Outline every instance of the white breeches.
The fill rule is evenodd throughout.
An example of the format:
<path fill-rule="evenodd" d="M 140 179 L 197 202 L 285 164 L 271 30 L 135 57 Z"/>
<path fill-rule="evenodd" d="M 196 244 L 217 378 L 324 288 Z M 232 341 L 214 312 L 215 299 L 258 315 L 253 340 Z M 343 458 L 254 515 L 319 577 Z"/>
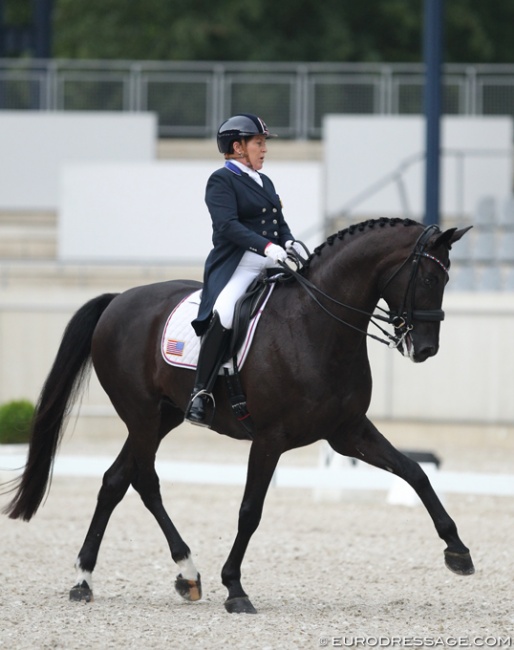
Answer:
<path fill-rule="evenodd" d="M 213 310 L 218 312 L 222 326 L 227 329 L 231 329 L 233 325 L 234 308 L 237 301 L 243 294 L 252 281 L 260 274 L 263 269 L 273 267 L 274 265 L 273 261 L 267 258 L 247 250 L 244 254 L 237 268 L 224 288 L 219 295 L 214 305 Z"/>

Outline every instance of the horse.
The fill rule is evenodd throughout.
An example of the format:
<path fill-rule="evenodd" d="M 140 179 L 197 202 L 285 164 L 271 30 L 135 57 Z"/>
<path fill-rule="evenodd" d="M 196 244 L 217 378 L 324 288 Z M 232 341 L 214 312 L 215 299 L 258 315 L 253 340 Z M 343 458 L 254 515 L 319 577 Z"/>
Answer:
<path fill-rule="evenodd" d="M 235 439 L 251 439 L 246 483 L 238 517 L 238 530 L 220 576 L 228 592 L 224 606 L 229 613 L 257 613 L 241 582 L 241 565 L 251 538 L 259 524 L 268 488 L 281 454 L 323 439 L 338 453 L 386 470 L 405 480 L 419 496 L 444 544 L 445 565 L 458 575 L 470 575 L 475 571 L 469 550 L 460 539 L 455 523 L 446 511 L 419 464 L 396 449 L 366 416 L 373 388 L 366 341 L 372 336 L 418 364 L 438 353 L 443 296 L 449 273 L 451 247 L 469 228 L 441 230 L 409 219 L 381 218 L 357 223 L 330 236 L 306 257 L 304 267 L 291 270 L 289 280 L 277 283 L 261 316 L 251 348 L 239 375 L 253 426 L 250 433 L 232 411 L 227 386 L 220 374 L 213 390 L 216 408 L 210 425 L 212 430 Z M 31 520 L 49 489 L 54 460 L 71 407 L 82 391 L 92 366 L 129 434 L 119 454 L 104 476 L 94 513 L 76 562 L 77 579 L 70 592 L 71 599 L 89 602 L 93 597 L 92 575 L 110 515 L 132 485 L 162 530 L 178 570 L 174 587 L 184 600 L 200 600 L 202 593 L 201 579 L 189 549 L 163 506 L 154 460 L 161 440 L 182 422 L 193 384 L 194 371 L 165 364 L 159 347 L 163 328 L 172 309 L 202 284 L 189 280 L 171 280 L 132 288 L 121 293 L 105 293 L 88 301 L 74 314 L 68 324 L 37 403 L 26 465 L 14 488 L 15 494 L 3 512 L 13 519 Z M 382 333 L 376 337 L 368 331 L 370 324 L 376 324 Z M 288 269 L 278 269 L 287 279 Z"/>

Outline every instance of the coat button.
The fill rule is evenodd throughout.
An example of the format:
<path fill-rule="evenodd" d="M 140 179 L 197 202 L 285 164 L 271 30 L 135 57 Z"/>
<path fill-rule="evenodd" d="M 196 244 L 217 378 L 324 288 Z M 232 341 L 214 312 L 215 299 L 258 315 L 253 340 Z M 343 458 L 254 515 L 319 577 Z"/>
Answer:
<path fill-rule="evenodd" d="M 265 231 L 262 231 L 262 233 L 265 237 L 267 235 L 267 231 L 263 230 Z"/>
<path fill-rule="evenodd" d="M 268 210 L 264 207 L 262 209 L 263 214 L 264 213 Z"/>
<path fill-rule="evenodd" d="M 278 223 L 277 219 L 274 219 L 273 222 L 273 224 L 277 224 Z"/>
<path fill-rule="evenodd" d="M 272 211 L 275 213 L 277 212 L 277 209 L 275 208 L 274 207 Z"/>
<path fill-rule="evenodd" d="M 263 220 L 262 218 L 261 223 L 263 226 L 266 222 L 266 220 L 264 219 Z"/>
<path fill-rule="evenodd" d="M 278 236 L 278 232 L 276 231 L 274 231 L 274 236 Z"/>

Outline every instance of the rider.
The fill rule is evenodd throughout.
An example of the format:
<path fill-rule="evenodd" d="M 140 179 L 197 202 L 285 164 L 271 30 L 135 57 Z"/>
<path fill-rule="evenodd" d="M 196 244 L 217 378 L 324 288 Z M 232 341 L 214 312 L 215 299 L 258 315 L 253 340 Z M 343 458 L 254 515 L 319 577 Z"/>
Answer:
<path fill-rule="evenodd" d="M 267 150 L 266 140 L 272 136 L 262 119 L 252 114 L 237 114 L 222 123 L 217 134 L 218 150 L 225 156 L 225 165 L 212 174 L 207 183 L 205 200 L 211 217 L 213 232 L 213 247 L 206 260 L 204 271 L 204 283 L 198 316 L 192 323 L 194 330 L 202 339 L 193 392 L 184 417 L 192 423 L 205 425 L 205 407 L 228 346 L 235 304 L 248 286 L 263 270 L 286 260 L 288 248 L 297 246 L 282 213 L 281 201 L 270 178 L 258 172 L 262 168 Z"/>

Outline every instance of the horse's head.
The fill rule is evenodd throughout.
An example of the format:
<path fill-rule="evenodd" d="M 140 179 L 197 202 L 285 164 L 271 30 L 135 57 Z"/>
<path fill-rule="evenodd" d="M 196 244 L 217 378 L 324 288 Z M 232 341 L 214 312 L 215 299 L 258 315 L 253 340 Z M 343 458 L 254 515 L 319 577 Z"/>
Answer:
<path fill-rule="evenodd" d="M 444 291 L 447 282 L 450 263 L 449 254 L 452 244 L 460 239 L 471 227 L 461 229 L 453 228 L 441 232 L 437 226 L 428 226 L 419 235 L 419 230 L 409 229 L 417 238 L 409 243 L 411 250 L 387 279 L 381 294 L 388 304 L 398 343 L 397 347 L 400 352 L 415 362 L 422 362 L 438 353 L 440 324 L 444 317 L 444 313 L 441 309 Z"/>

